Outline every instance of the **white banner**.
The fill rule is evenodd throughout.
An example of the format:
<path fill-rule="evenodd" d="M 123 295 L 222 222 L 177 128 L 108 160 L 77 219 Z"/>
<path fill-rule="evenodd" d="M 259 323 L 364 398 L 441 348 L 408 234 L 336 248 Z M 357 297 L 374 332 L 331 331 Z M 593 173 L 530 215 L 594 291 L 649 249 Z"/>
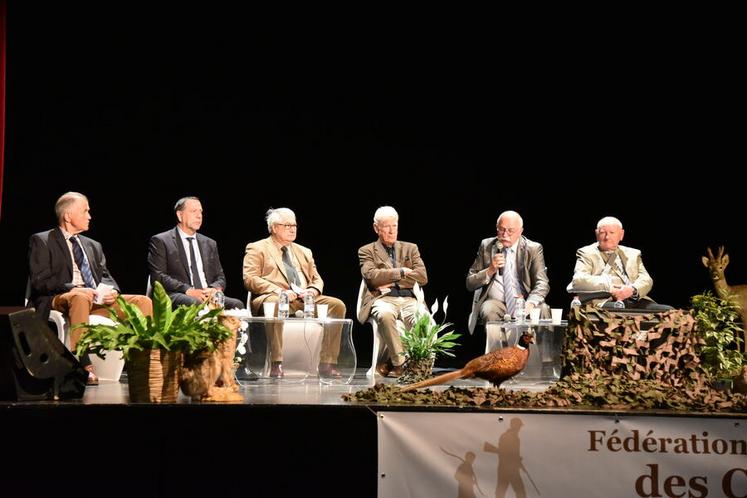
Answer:
<path fill-rule="evenodd" d="M 378 412 L 378 438 L 379 498 L 443 497 L 462 498 L 485 496 L 508 497 L 578 498 L 597 497 L 613 498 L 646 497 L 700 498 L 705 497 L 747 498 L 747 420 L 722 418 L 609 416 L 562 414 Z"/>

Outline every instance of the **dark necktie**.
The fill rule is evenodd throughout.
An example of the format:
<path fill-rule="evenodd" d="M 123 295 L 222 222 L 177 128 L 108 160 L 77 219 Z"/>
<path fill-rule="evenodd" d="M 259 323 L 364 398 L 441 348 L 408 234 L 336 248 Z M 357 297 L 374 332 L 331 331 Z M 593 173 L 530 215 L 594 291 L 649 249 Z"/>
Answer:
<path fill-rule="evenodd" d="M 290 254 L 288 250 L 288 246 L 283 246 L 282 251 L 283 253 L 282 258 L 286 271 L 286 273 L 290 283 L 300 286 L 300 279 L 296 269 L 291 261 Z"/>
<path fill-rule="evenodd" d="M 386 247 L 387 252 L 390 258 L 392 265 L 393 269 L 397 267 L 396 262 L 394 245 L 390 247 Z"/>
<path fill-rule="evenodd" d="M 83 279 L 86 287 L 92 288 L 96 288 L 96 287 L 89 264 L 85 257 L 81 246 L 76 235 L 70 238 L 72 246 L 74 258 Z"/>
<path fill-rule="evenodd" d="M 203 287 L 199 274 L 199 271 L 197 266 L 196 255 L 194 247 L 194 237 L 186 237 L 189 243 L 190 263 L 191 274 L 192 282 L 193 287 L 197 289 L 202 289 Z"/>

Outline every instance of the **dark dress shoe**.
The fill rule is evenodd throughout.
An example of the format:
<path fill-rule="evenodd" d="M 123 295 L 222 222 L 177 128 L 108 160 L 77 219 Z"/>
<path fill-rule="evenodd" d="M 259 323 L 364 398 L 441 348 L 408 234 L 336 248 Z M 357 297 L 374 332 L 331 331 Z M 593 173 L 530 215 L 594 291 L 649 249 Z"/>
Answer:
<path fill-rule="evenodd" d="M 389 376 L 398 378 L 399 377 L 404 373 L 404 365 L 398 365 L 396 366 L 392 366 L 392 367 L 389 372 Z"/>
<path fill-rule="evenodd" d="M 88 370 L 88 377 L 86 383 L 86 385 L 92 386 L 96 386 L 99 385 L 99 380 L 97 376 L 95 375 L 94 370 L 92 365 L 87 365 L 89 366 L 84 367 L 87 372 Z"/>
<path fill-rule="evenodd" d="M 335 364 L 329 363 L 320 363 L 318 368 L 318 372 L 320 377 L 329 378 L 341 378 L 341 373 L 335 368 Z"/>
<path fill-rule="evenodd" d="M 282 367 L 282 362 L 272 362 L 271 367 L 270 373 L 270 377 L 275 378 L 281 378 L 285 375 L 284 374 Z"/>
<path fill-rule="evenodd" d="M 387 360 L 386 362 L 380 363 L 376 365 L 376 373 L 377 373 L 383 377 L 387 377 L 391 369 L 391 365 Z"/>

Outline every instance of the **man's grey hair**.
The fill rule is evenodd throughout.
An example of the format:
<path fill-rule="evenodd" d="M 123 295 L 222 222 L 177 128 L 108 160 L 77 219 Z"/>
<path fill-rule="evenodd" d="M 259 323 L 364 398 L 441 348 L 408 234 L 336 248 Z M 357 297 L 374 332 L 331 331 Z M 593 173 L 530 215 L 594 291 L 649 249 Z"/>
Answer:
<path fill-rule="evenodd" d="M 384 219 L 393 218 L 397 221 L 399 217 L 397 211 L 393 207 L 389 206 L 380 206 L 376 211 L 373 219 L 374 223 L 378 225 L 380 221 Z"/>
<path fill-rule="evenodd" d="M 189 196 L 181 198 L 177 201 L 174 207 L 174 211 L 176 214 L 176 212 L 184 210 L 186 202 L 190 200 L 194 200 L 199 201 L 201 200 L 197 197 L 195 196 Z"/>
<path fill-rule="evenodd" d="M 87 197 L 80 193 L 71 191 L 66 193 L 59 197 L 55 204 L 55 212 L 58 222 L 62 222 L 64 214 L 65 214 L 72 204 L 79 200 L 83 200 L 88 201 Z"/>
<path fill-rule="evenodd" d="M 621 230 L 623 226 L 620 220 L 614 217 L 610 216 L 606 216 L 599 220 L 597 224 L 597 230 L 603 226 L 618 226 Z"/>
<path fill-rule="evenodd" d="M 277 208 L 275 209 L 271 208 L 267 211 L 266 215 L 266 219 L 267 223 L 268 233 L 272 233 L 272 227 L 273 225 L 281 222 L 284 218 L 292 218 L 295 222 L 296 218 L 295 212 L 288 208 L 283 207 L 281 208 Z"/>
<path fill-rule="evenodd" d="M 509 210 L 502 212 L 497 219 L 496 224 L 499 224 L 501 219 L 505 216 L 509 216 L 518 218 L 519 224 L 519 228 L 523 228 L 523 219 L 519 214 L 518 212 L 512 210 Z"/>

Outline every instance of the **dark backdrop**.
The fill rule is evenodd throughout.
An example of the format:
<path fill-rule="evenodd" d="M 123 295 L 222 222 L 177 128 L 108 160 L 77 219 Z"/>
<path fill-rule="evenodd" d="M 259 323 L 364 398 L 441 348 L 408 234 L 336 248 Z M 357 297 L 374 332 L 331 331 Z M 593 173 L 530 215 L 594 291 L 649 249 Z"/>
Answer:
<path fill-rule="evenodd" d="M 245 298 L 240 277 L 245 243 L 267 236 L 263 215 L 269 206 L 294 208 L 299 222 L 298 242 L 313 249 L 327 293 L 344 299 L 352 318 L 360 278 L 356 249 L 376 237 L 371 228 L 373 210 L 388 203 L 400 212 L 400 239 L 418 243 L 429 272 L 428 302 L 449 296 L 449 320 L 465 333 L 470 297 L 463 282 L 480 240 L 494 234 L 495 217 L 504 209 L 515 209 L 525 217 L 525 235 L 544 244 L 552 289 L 547 302 L 567 309 L 569 301 L 564 289 L 571 277 L 575 249 L 594 240 L 594 223 L 605 214 L 620 217 L 627 230 L 624 243 L 641 249 L 655 283 L 652 296 L 659 301 L 682 307 L 711 284 L 699 260 L 707 245 L 726 245 L 733 261 L 726 274 L 731 283 L 747 283 L 747 255 L 743 233 L 744 187 L 725 171 L 743 167 L 744 153 L 734 120 L 741 112 L 735 69 L 728 63 L 728 33 L 706 39 L 641 33 L 632 41 L 597 32 L 509 36 L 497 27 L 406 22 L 363 25 L 359 17 L 333 23 L 306 23 L 213 7 L 197 11 L 120 10 L 116 7 L 36 6 L 31 2 L 13 2 L 8 8 L 7 100 L 7 150 L 1 234 L 4 274 L 0 305 L 22 303 L 28 235 L 54 226 L 53 204 L 60 194 L 71 189 L 89 195 L 93 219 L 88 235 L 104 243 L 110 269 L 125 293 L 144 293 L 148 237 L 173 226 L 172 204 L 183 195 L 199 195 L 206 211 L 202 232 L 218 240 L 230 295 Z M 370 328 L 355 326 L 359 358 L 366 363 L 370 355 Z M 482 351 L 484 337 L 467 338 L 458 363 Z"/>

